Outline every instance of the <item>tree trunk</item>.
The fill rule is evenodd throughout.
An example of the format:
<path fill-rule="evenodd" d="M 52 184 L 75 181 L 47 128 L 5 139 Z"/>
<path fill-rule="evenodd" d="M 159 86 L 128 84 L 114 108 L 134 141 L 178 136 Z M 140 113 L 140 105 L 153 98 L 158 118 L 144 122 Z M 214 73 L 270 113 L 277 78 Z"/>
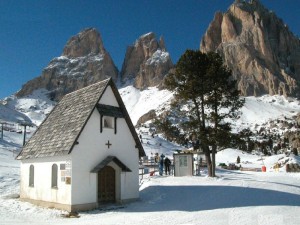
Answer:
<path fill-rule="evenodd" d="M 210 155 L 209 146 L 205 145 L 204 144 L 203 148 L 205 155 L 207 166 L 208 171 L 208 175 L 209 177 L 213 177 L 212 168 L 212 163 Z"/>
<path fill-rule="evenodd" d="M 215 114 L 214 121 L 214 129 L 215 143 L 216 141 L 217 134 L 218 122 L 218 104 L 214 104 L 214 110 Z M 212 147 L 212 176 L 214 177 L 216 176 L 215 171 L 216 166 L 215 157 L 217 148 L 216 144 L 213 144 Z M 215 103 L 217 103 L 217 100 L 215 100 Z"/>
<path fill-rule="evenodd" d="M 216 164 L 215 158 L 216 152 L 216 147 L 214 144 L 212 147 L 212 177 L 215 177 L 216 176 L 215 172 Z"/>

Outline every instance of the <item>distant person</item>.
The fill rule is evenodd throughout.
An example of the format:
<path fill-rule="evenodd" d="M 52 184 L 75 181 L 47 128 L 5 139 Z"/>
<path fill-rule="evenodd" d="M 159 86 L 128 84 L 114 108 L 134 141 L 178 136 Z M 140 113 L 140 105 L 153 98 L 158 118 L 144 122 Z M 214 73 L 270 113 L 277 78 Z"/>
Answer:
<path fill-rule="evenodd" d="M 169 158 L 167 156 L 164 161 L 165 169 L 165 174 L 168 175 L 169 174 L 170 176 L 170 168 L 171 162 Z"/>
<path fill-rule="evenodd" d="M 154 156 L 155 163 L 158 163 L 159 161 L 159 157 L 158 153 L 155 153 L 155 158 Z"/>
<path fill-rule="evenodd" d="M 160 155 L 159 168 L 159 174 L 162 175 L 163 175 L 163 171 L 164 161 L 165 155 L 163 154 Z"/>

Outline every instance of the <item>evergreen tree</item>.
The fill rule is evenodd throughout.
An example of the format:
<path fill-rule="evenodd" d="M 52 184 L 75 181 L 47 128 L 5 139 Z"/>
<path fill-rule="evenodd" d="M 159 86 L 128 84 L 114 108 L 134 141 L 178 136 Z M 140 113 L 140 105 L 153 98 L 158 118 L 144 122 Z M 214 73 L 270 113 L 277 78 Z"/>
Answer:
<path fill-rule="evenodd" d="M 298 152 L 297 148 L 293 148 L 292 151 L 295 156 L 298 156 Z"/>
<path fill-rule="evenodd" d="M 157 131 L 163 133 L 164 137 L 169 141 L 175 142 L 179 144 L 185 144 L 185 140 L 184 136 L 180 131 L 180 130 L 177 126 L 173 125 L 171 121 L 166 117 L 167 118 L 160 118 L 155 120 L 154 123 L 155 127 L 156 126 Z"/>
<path fill-rule="evenodd" d="M 245 102 L 239 98 L 239 93 L 236 89 L 236 82 L 231 78 L 231 73 L 223 63 L 222 59 L 217 53 L 210 53 L 206 54 L 199 51 L 187 50 L 180 58 L 176 66 L 175 73 L 168 76 L 165 83 L 168 90 L 174 91 L 175 100 L 173 107 L 180 110 L 185 110 L 188 120 L 185 120 L 183 129 L 186 133 L 188 127 L 189 135 L 193 135 L 196 140 L 200 140 L 200 145 L 205 154 L 209 176 L 215 176 L 215 154 L 218 148 L 226 146 L 230 143 L 232 135 L 230 132 L 230 124 L 225 122 L 224 119 L 229 118 L 235 118 L 238 116 L 237 111 Z M 210 149 L 212 149 L 212 159 L 210 155 Z"/>
<path fill-rule="evenodd" d="M 216 53 L 208 53 L 209 65 L 207 72 L 209 79 L 208 85 L 211 90 L 206 94 L 205 103 L 206 107 L 209 109 L 207 119 L 213 124 L 212 127 L 213 127 L 210 137 L 212 149 L 212 167 L 213 177 L 215 174 L 215 156 L 218 146 L 221 147 L 227 146 L 230 139 L 225 139 L 223 138 L 229 135 L 231 131 L 230 124 L 224 120 L 228 118 L 232 119 L 236 119 L 239 117 L 239 113 L 238 109 L 244 105 L 244 99 L 240 99 L 239 92 L 236 88 L 236 81 L 232 79 L 231 71 L 224 65 L 221 57 Z M 240 146 L 245 146 L 244 140 Z"/>

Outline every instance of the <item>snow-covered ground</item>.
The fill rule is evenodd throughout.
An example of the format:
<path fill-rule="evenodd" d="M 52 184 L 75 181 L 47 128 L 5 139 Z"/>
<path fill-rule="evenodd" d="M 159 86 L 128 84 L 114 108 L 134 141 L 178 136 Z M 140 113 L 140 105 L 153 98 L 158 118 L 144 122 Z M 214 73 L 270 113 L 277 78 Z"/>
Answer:
<path fill-rule="evenodd" d="M 210 178 L 206 176 L 206 170 L 201 170 L 201 176 L 185 177 L 161 176 L 157 175 L 153 176 L 145 175 L 141 181 L 140 188 L 140 201 L 122 205 L 110 205 L 97 210 L 79 213 L 80 218 L 63 218 L 62 215 L 67 213 L 59 210 L 42 208 L 19 200 L 16 196 L 19 192 L 19 162 L 14 160 L 15 154 L 11 151 L 14 146 L 9 146 L 0 141 L 0 224 L 27 224 L 34 225 L 49 224 L 53 225 L 76 224 L 85 224 L 94 225 L 137 224 L 141 225 L 152 224 L 181 224 L 185 225 L 200 224 L 247 224 L 251 225 L 255 224 L 272 225 L 280 224 L 293 225 L 300 224 L 300 173 L 275 172 L 267 169 L 267 172 L 249 172 L 233 171 L 217 169 L 218 178 Z M 241 160 L 252 162 L 257 167 L 261 166 L 260 156 L 251 155 L 232 149 L 228 149 L 217 154 L 217 162 L 235 162 L 237 154 L 241 154 Z M 268 156 L 270 162 L 276 160 Z M 271 164 L 265 163 L 268 169 Z M 162 152 L 168 149 L 161 148 Z"/>
<path fill-rule="evenodd" d="M 216 157 L 217 163 L 235 163 L 238 155 L 241 159 L 240 166 L 250 168 L 260 168 L 265 165 L 268 172 L 231 171 L 218 168 L 216 178 L 207 178 L 205 168 L 201 172 L 201 176 L 187 177 L 159 176 L 144 176 L 140 184 L 140 201 L 123 205 L 111 205 L 101 209 L 87 212 L 80 212 L 80 218 L 62 218 L 63 211 L 38 207 L 28 203 L 20 201 L 17 197 L 19 190 L 19 161 L 13 160 L 21 147 L 23 135 L 15 132 L 4 131 L 4 141 L 0 139 L 0 224 L 29 224 L 33 225 L 44 224 L 101 224 L 105 225 L 126 224 L 182 224 L 186 225 L 199 224 L 262 224 L 266 225 L 287 224 L 300 224 L 300 173 L 286 173 L 283 165 L 278 172 L 274 169 L 275 163 L 300 163 L 300 158 L 292 155 L 288 156 L 283 154 L 267 157 L 259 155 L 253 155 L 234 149 L 227 149 L 217 153 Z M 256 129 L 271 120 L 287 118 L 291 118 L 300 112 L 299 102 L 293 99 L 286 99 L 280 96 L 264 96 L 259 98 L 246 97 L 246 105 L 242 108 L 243 115 L 235 124 L 236 129 L 247 128 Z M 160 91 L 156 88 L 150 88 L 141 92 L 130 85 L 119 90 L 134 124 L 143 115 L 153 109 L 161 112 L 167 108 L 172 96 L 170 92 L 164 90 Z M 11 97 L 6 100 L 6 107 L 23 113 L 39 125 L 53 106 L 53 102 L 45 98 L 45 92 L 41 90 L 26 98 L 18 99 Z M 174 151 L 181 147 L 168 142 L 159 136 L 152 137 L 148 129 L 141 128 L 137 131 L 142 135 L 144 149 L 149 157 L 157 152 L 171 157 Z M 21 114 L 10 112 L 12 122 L 16 122 Z"/>
<path fill-rule="evenodd" d="M 133 124 L 136 124 L 139 118 L 151 110 L 161 111 L 162 110 L 168 108 L 170 101 L 173 97 L 172 93 L 166 90 L 160 90 L 155 87 L 151 87 L 145 90 L 141 91 L 132 86 L 126 86 L 126 87 L 119 89 L 120 94 L 125 104 L 127 110 L 132 120 Z"/>
<path fill-rule="evenodd" d="M 44 89 L 34 91 L 31 95 L 22 98 L 18 98 L 13 95 L 6 98 L 0 101 L 0 118 L 4 121 L 9 122 L 16 123 L 23 120 L 28 121 L 29 117 L 32 123 L 38 126 L 45 119 L 47 114 L 52 110 L 54 106 L 54 102 L 50 100 L 47 95 L 48 91 Z"/>
<path fill-rule="evenodd" d="M 242 114 L 240 119 L 235 122 L 235 126 L 237 130 L 240 130 L 246 128 L 253 130 L 257 129 L 256 126 L 260 126 L 265 123 L 271 120 L 279 119 L 283 120 L 286 118 L 291 118 L 297 115 L 300 111 L 300 104 L 298 100 L 291 98 L 286 98 L 283 96 L 272 96 L 266 95 L 259 97 L 245 97 L 245 104 L 241 110 Z"/>

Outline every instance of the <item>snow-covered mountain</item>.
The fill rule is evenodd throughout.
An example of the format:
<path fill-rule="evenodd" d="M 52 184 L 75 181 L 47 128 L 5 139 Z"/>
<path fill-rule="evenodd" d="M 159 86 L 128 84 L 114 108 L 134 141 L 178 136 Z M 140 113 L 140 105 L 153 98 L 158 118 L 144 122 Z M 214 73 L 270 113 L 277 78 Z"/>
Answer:
<path fill-rule="evenodd" d="M 275 134 L 281 134 L 292 130 L 288 127 L 284 126 L 280 126 L 281 121 L 295 121 L 295 119 L 300 112 L 300 102 L 293 98 L 286 98 L 283 96 L 272 96 L 267 95 L 260 97 L 246 97 L 244 106 L 241 110 L 242 114 L 239 120 L 233 122 L 233 130 L 237 132 L 247 128 L 256 133 L 263 128 Z M 48 90 L 42 89 L 35 91 L 27 97 L 19 98 L 13 95 L 2 100 L 0 106 L 0 116 L 1 120 L 15 125 L 21 121 L 31 122 L 37 126 L 39 126 L 56 104 L 48 98 Z M 119 88 L 119 91 L 134 125 L 136 125 L 139 118 L 150 111 L 155 110 L 156 114 L 159 115 L 169 109 L 169 105 L 174 95 L 169 91 L 165 90 L 161 90 L 155 87 L 149 88 L 145 90 L 139 90 L 131 85 Z M 165 146 L 164 150 L 167 155 L 172 155 L 173 151 L 182 147 L 172 143 L 170 143 L 160 136 L 158 136 L 154 139 L 150 140 L 149 126 L 137 126 L 137 131 L 148 140 L 143 143 L 147 155 L 150 156 L 154 152 L 160 152 L 159 143 Z M 14 143 L 13 135 L 9 134 L 9 142 Z M 8 134 L 4 130 L 4 137 Z M 17 145 L 21 143 L 15 142 Z"/>
<path fill-rule="evenodd" d="M 283 96 L 272 96 L 267 95 L 259 97 L 245 97 L 246 102 L 244 106 L 241 110 L 241 118 L 233 123 L 235 132 L 247 128 L 253 131 L 258 131 L 263 125 L 266 129 L 266 126 L 271 127 L 272 121 L 279 120 L 294 119 L 300 112 L 300 102 L 294 98 L 287 98 Z M 48 91 L 44 89 L 40 89 L 25 97 L 18 98 L 13 95 L 4 99 L 0 105 L 0 115 L 2 120 L 16 123 L 21 118 L 28 121 L 29 118 L 34 124 L 39 125 L 54 106 L 55 102 L 50 100 L 48 96 Z M 140 90 L 131 85 L 120 87 L 119 91 L 132 120 L 135 126 L 140 117 L 152 110 L 155 110 L 157 115 L 158 115 L 169 109 L 169 105 L 174 95 L 169 91 L 165 90 L 161 90 L 156 87 L 151 87 L 144 90 Z M 280 129 L 281 133 L 285 131 L 284 129 Z"/>
<path fill-rule="evenodd" d="M 82 31 L 69 39 L 64 48 L 62 55 L 54 58 L 49 63 L 43 70 L 41 75 L 25 83 L 22 87 L 16 94 L 16 97 L 23 98 L 31 94 L 35 91 L 43 88 L 48 90 L 50 99 L 58 101 L 66 94 L 110 77 L 116 82 L 125 83 L 129 82 L 139 89 L 145 89 L 162 84 L 163 79 L 173 67 L 170 55 L 166 50 L 163 38 L 157 40 L 155 34 L 151 32 L 141 36 L 137 39 L 133 46 L 129 46 L 126 51 L 122 68 L 120 73 L 109 54 L 105 48 L 99 32 L 94 28 L 89 28 Z"/>
<path fill-rule="evenodd" d="M 118 78 L 118 70 L 109 54 L 104 47 L 100 33 L 95 28 L 89 28 L 80 32 L 76 35 L 70 38 L 64 47 L 62 55 L 55 58 L 50 61 L 47 67 L 43 69 L 41 75 L 29 81 L 22 86 L 21 90 L 18 91 L 16 95 L 22 98 L 33 93 L 33 91 L 38 90 L 43 88 L 48 90 L 50 98 L 57 101 L 61 99 L 66 94 L 86 86 L 92 84 L 110 77 L 116 82 Z"/>
<path fill-rule="evenodd" d="M 89 212 L 80 212 L 80 218 L 70 220 L 61 217 L 67 213 L 54 209 L 46 209 L 18 200 L 20 176 L 20 162 L 14 159 L 21 147 L 23 135 L 16 132 L 4 131 L 4 140 L 0 140 L 0 216 L 2 224 L 99 224 L 100 219 L 105 224 L 127 223 L 144 225 L 153 223 L 153 218 L 159 218 L 160 222 L 167 224 L 193 224 L 222 224 L 227 222 L 231 224 L 251 224 L 262 223 L 267 225 L 282 224 L 296 225 L 300 223 L 300 218 L 296 216 L 300 208 L 300 194 L 299 190 L 300 180 L 300 173 L 286 173 L 285 166 L 281 166 L 278 172 L 273 166 L 277 163 L 284 165 L 288 163 L 295 163 L 300 164 L 300 156 L 280 154 L 271 156 L 265 156 L 261 153 L 251 154 L 235 149 L 226 149 L 216 154 L 216 163 L 234 164 L 238 155 L 241 159 L 241 166 L 247 168 L 260 168 L 266 165 L 267 173 L 244 171 L 229 171 L 217 167 L 217 178 L 208 178 L 206 169 L 202 167 L 200 176 L 186 177 L 160 176 L 156 173 L 153 177 L 147 174 L 140 178 L 140 201 L 131 204 L 113 205 Z M 264 127 L 274 127 L 270 121 L 293 119 L 300 111 L 300 104 L 298 100 L 279 96 L 267 96 L 257 97 L 246 97 L 246 103 L 242 110 L 243 114 L 239 120 L 233 123 L 236 131 L 249 127 L 254 131 Z M 171 92 L 153 87 L 141 90 L 131 85 L 118 88 L 134 125 L 140 117 L 151 110 L 155 110 L 158 115 L 168 109 L 173 96 Z M 2 113 L 0 116 L 13 123 L 17 123 L 19 117 L 28 118 L 38 126 L 56 103 L 49 99 L 48 90 L 40 89 L 25 97 L 19 98 L 11 96 L 1 101 L 0 109 L 4 107 L 10 110 L 9 115 Z M 175 149 L 182 149 L 178 145 L 169 142 L 160 135 L 152 137 L 150 128 L 146 124 L 137 128 L 138 133 L 142 136 L 143 146 L 147 155 L 151 157 L 156 153 L 163 153 L 167 156 L 172 157 Z M 273 132 L 284 132 L 289 128 L 279 127 Z M 162 211 L 165 219 L 161 220 Z"/>

